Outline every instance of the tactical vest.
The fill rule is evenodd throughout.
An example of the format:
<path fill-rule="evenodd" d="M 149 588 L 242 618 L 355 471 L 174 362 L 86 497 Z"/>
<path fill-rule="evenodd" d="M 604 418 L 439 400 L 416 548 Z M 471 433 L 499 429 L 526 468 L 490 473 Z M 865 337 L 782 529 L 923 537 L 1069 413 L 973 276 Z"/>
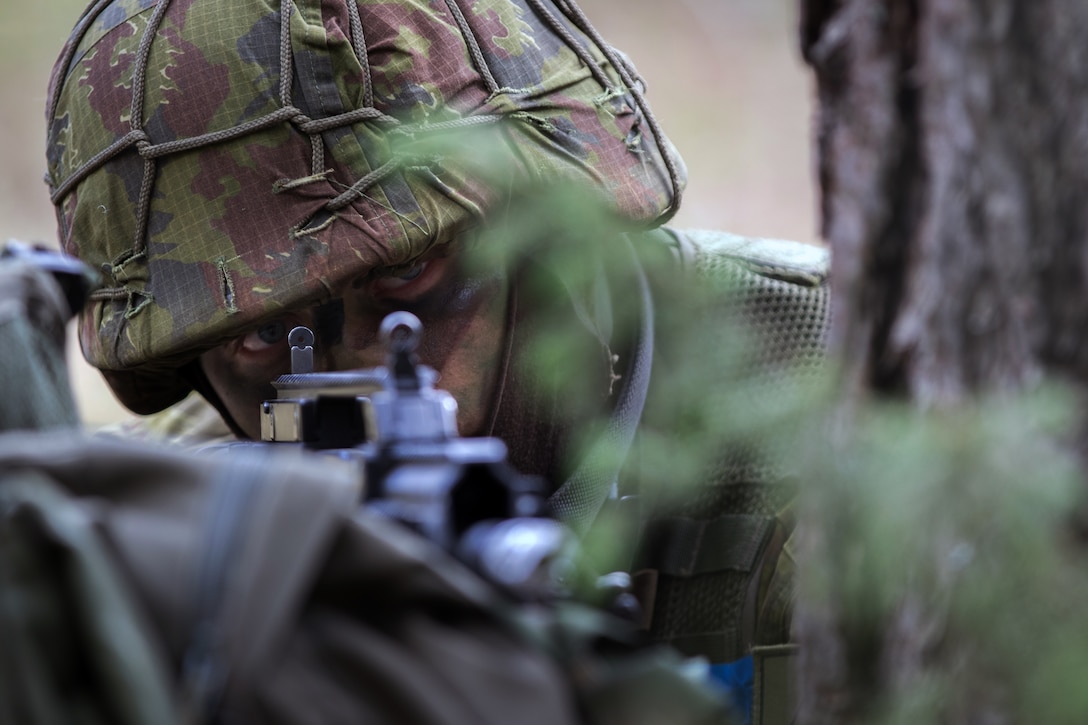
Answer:
<path fill-rule="evenodd" d="M 794 561 L 791 543 L 794 524 L 791 508 L 798 479 L 783 451 L 767 450 L 743 441 L 723 441 L 720 454 L 710 461 L 697 485 L 674 502 L 649 501 L 643 504 L 643 531 L 632 568 L 647 627 L 656 640 L 669 643 L 685 654 L 702 656 L 721 668 L 739 661 L 752 668 L 751 718 L 754 723 L 790 722 L 793 710 L 790 623 Z M 740 332 L 748 342 L 743 355 L 723 362 L 714 379 L 716 386 L 736 392 L 728 399 L 739 421 L 799 390 L 823 369 L 829 316 L 828 255 L 826 249 L 792 242 L 743 238 L 715 231 L 667 232 L 685 276 L 721 287 L 712 308 L 700 310 L 689 324 L 708 326 L 707 336 Z M 654 364 L 654 384 L 670 384 L 679 373 L 669 370 L 677 353 L 659 333 Z M 640 427 L 643 433 L 661 425 L 651 398 Z M 638 465 L 639 445 L 637 438 L 627 471 Z M 660 333 L 667 334 L 668 321 L 659 322 Z M 657 299 L 659 318 L 667 300 Z M 650 394 L 672 395 L 668 388 Z"/>

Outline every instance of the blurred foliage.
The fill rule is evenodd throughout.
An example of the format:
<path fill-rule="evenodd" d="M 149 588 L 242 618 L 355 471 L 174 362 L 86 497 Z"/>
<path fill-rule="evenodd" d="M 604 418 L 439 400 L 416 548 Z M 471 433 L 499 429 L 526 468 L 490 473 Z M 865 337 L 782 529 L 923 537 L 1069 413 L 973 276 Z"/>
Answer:
<path fill-rule="evenodd" d="M 1005 393 L 954 409 L 922 411 L 908 404 L 868 400 L 849 410 L 843 408 L 834 368 L 809 377 L 765 377 L 753 368 L 753 342 L 725 311 L 734 292 L 727 283 L 698 287 L 665 256 L 636 241 L 653 283 L 658 312 L 660 368 L 648 412 L 656 424 L 640 438 L 637 462 L 645 496 L 682 500 L 703 495 L 696 487 L 729 450 L 747 451 L 776 477 L 799 481 L 799 608 L 806 626 L 821 629 L 826 641 L 806 642 L 809 668 L 829 691 L 844 693 L 842 718 L 824 721 L 876 723 L 1077 722 L 1088 709 L 1088 692 L 1078 685 L 1088 673 L 1088 572 L 1078 516 L 1084 503 L 1081 468 L 1069 445 L 1078 425 L 1074 391 L 1052 386 L 1017 395 Z M 535 190 L 510 203 L 508 220 L 492 228 L 479 247 L 485 264 L 505 263 L 537 273 L 525 282 L 525 296 L 545 317 L 535 342 L 533 378 L 557 385 L 577 421 L 605 409 L 599 349 L 585 340 L 621 341 L 628 336 L 637 297 L 618 227 L 584 192 L 571 188 L 550 192 Z M 615 521 L 586 541 L 598 562 L 620 558 L 630 534 Z M 588 424 L 580 454 L 592 448 L 600 425 Z M 600 465 L 615 464 L 618 453 L 598 448 L 593 451 Z M 572 335 L 572 326 L 582 326 L 590 335 Z"/>
<path fill-rule="evenodd" d="M 531 329 L 523 354 L 515 357 L 513 379 L 534 386 L 536 398 L 555 407 L 572 444 L 564 451 L 566 471 L 585 464 L 600 472 L 614 471 L 627 459 L 622 477 L 647 505 L 669 507 L 709 495 L 706 489 L 726 466 L 746 466 L 753 476 L 795 481 L 800 475 L 786 454 L 774 450 L 799 423 L 798 412 L 817 388 L 793 380 L 786 370 L 760 370 L 741 321 L 731 314 L 736 281 L 724 275 L 718 279 L 683 271 L 663 232 L 652 237 L 622 225 L 600 202 L 593 191 L 573 183 L 561 188 L 518 188 L 472 243 L 471 263 L 487 267 L 506 266 L 517 279 L 516 303 L 521 325 Z M 608 435 L 606 421 L 629 374 L 633 337 L 641 319 L 641 277 L 644 273 L 652 292 L 655 327 L 653 381 L 634 455 Z M 617 518 L 595 528 L 586 544 L 600 567 L 621 566 L 635 536 L 630 521 Z"/>
<path fill-rule="evenodd" d="M 640 435 L 636 474 L 648 499 L 705 500 L 707 473 L 720 465 L 751 465 L 758 478 L 798 481 L 800 520 L 800 608 L 837 639 L 837 646 L 809 652 L 819 673 L 854 696 L 848 721 L 870 723 L 1076 722 L 1088 711 L 1088 693 L 1077 685 L 1088 673 L 1088 615 L 1080 605 L 1088 595 L 1085 543 L 1077 522 L 1084 504 L 1083 473 L 1070 445 L 1078 427 L 1076 391 L 1047 386 L 1022 394 L 1002 393 L 959 408 L 920 410 L 908 404 L 869 399 L 850 411 L 844 408 L 835 370 L 829 365 L 820 376 L 758 369 L 758 339 L 747 339 L 741 321 L 729 317 L 729 302 L 737 292 L 727 279 L 701 286 L 651 245 L 636 242 L 654 287 L 659 331 L 656 383 L 646 411 L 653 424 Z M 590 206 L 589 195 L 567 188 L 549 203 L 515 215 L 531 232 L 513 255 L 549 269 L 579 303 L 579 315 L 559 305 L 537 341 L 536 362 L 571 393 L 573 405 L 600 410 L 602 395 L 593 386 L 585 351 L 572 346 L 572 320 L 610 320 L 588 326 L 614 341 L 628 337 L 637 296 L 615 224 Z M 604 529 L 588 545 L 622 550 L 628 532 Z M 565 297 L 554 283 L 533 299 Z M 615 463 L 615 457 L 596 452 L 601 464 Z"/>
<path fill-rule="evenodd" d="M 816 408 L 805 436 L 800 589 L 800 615 L 807 631 L 822 631 L 830 640 L 811 640 L 806 675 L 820 679 L 827 692 L 847 693 L 848 703 L 837 722 L 893 723 L 980 722 L 1076 722 L 1088 711 L 1088 693 L 1078 684 L 1088 673 L 1088 615 L 1080 604 L 1088 593 L 1085 552 L 1074 525 L 1082 494 L 1078 463 L 1062 445 L 1075 423 L 1068 391 L 1049 389 L 1017 396 L 1002 396 L 953 410 L 920 412 L 905 405 L 869 403 L 846 420 Z M 837 638 L 839 648 L 820 647 Z"/>
<path fill-rule="evenodd" d="M 610 451 L 595 438 L 624 381 L 631 354 L 630 343 L 641 320 L 640 267 L 632 263 L 636 256 L 653 290 L 652 299 L 667 298 L 667 305 L 653 304 L 658 329 L 669 329 L 665 340 L 657 340 L 680 358 L 669 369 L 667 397 L 650 399 L 669 432 L 668 440 L 656 441 L 652 435 L 643 443 L 652 449 L 644 462 L 655 480 L 670 480 L 677 495 L 684 495 L 684 482 L 695 480 L 726 443 L 766 438 L 767 428 L 778 424 L 776 410 L 745 404 L 748 414 L 740 421 L 734 414 L 738 397 L 750 397 L 751 390 L 720 384 L 743 369 L 747 348 L 741 326 L 724 314 L 725 301 L 732 293 L 728 279 L 700 285 L 684 274 L 660 240 L 648 241 L 637 232 L 629 239 L 622 236 L 629 231 L 597 202 L 594 191 L 572 184 L 564 188 L 527 188 L 516 193 L 502 215 L 490 221 L 475 247 L 474 264 L 507 266 L 518 279 L 517 305 L 529 311 L 533 330 L 519 374 L 537 385 L 539 396 L 560 399 L 565 419 L 582 423 L 580 444 L 571 451 L 571 466 L 592 449 L 600 466 L 616 466 L 626 453 Z"/>

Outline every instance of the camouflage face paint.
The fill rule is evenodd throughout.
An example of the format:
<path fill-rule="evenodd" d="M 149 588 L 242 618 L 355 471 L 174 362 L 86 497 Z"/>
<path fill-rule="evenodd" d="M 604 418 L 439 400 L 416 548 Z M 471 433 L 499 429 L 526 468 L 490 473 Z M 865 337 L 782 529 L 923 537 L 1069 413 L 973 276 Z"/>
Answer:
<path fill-rule="evenodd" d="M 386 351 L 377 334 L 381 321 L 394 310 L 407 310 L 419 317 L 425 328 L 419 353 L 422 362 L 438 371 L 441 385 L 459 402 L 458 422 L 461 435 L 481 435 L 487 428 L 495 386 L 504 369 L 508 283 L 504 270 L 481 274 L 467 274 L 461 265 L 461 255 L 438 256 L 399 276 L 361 278 L 333 302 L 287 315 L 201 355 L 204 372 L 236 424 L 251 438 L 260 439 L 259 405 L 276 395 L 269 381 L 290 371 L 290 354 L 285 332 L 300 324 L 318 331 L 314 359 L 316 372 L 368 368 L 384 364 Z"/>

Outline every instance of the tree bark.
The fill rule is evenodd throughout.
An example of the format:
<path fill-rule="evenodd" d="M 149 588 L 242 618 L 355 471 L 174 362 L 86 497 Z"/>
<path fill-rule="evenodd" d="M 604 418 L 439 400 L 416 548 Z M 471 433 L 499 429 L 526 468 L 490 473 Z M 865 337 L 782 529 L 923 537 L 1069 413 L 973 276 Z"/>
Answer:
<path fill-rule="evenodd" d="M 804 57 L 815 72 L 819 99 L 817 138 L 823 234 L 833 250 L 833 351 L 845 363 L 850 389 L 902 393 L 924 405 L 958 401 L 981 390 L 1018 388 L 1049 370 L 1083 379 L 1088 369 L 1088 244 L 1088 10 L 1088 4 L 1075 0 L 802 0 L 801 40 Z"/>

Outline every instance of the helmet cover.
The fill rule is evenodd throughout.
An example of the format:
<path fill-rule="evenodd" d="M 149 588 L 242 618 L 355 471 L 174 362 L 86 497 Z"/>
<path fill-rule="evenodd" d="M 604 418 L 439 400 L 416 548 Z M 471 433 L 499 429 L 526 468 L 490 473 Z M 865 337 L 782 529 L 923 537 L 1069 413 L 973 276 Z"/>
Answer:
<path fill-rule="evenodd" d="M 98 0 L 84 12 L 54 68 L 50 86 L 47 178 L 56 208 L 62 247 L 102 272 L 106 283 L 84 311 L 79 332 L 84 356 L 104 373 L 121 402 L 138 413 L 156 412 L 184 396 L 190 389 L 176 371 L 196 355 L 287 309 L 328 299 L 341 284 L 376 267 L 396 267 L 475 228 L 510 183 L 574 181 L 590 184 L 620 217 L 639 227 L 659 223 L 676 210 L 685 170 L 648 109 L 634 68 L 601 39 L 570 0 Z M 487 155 L 470 152 L 487 130 Z M 511 176 L 498 183 L 493 172 L 496 161 Z"/>

